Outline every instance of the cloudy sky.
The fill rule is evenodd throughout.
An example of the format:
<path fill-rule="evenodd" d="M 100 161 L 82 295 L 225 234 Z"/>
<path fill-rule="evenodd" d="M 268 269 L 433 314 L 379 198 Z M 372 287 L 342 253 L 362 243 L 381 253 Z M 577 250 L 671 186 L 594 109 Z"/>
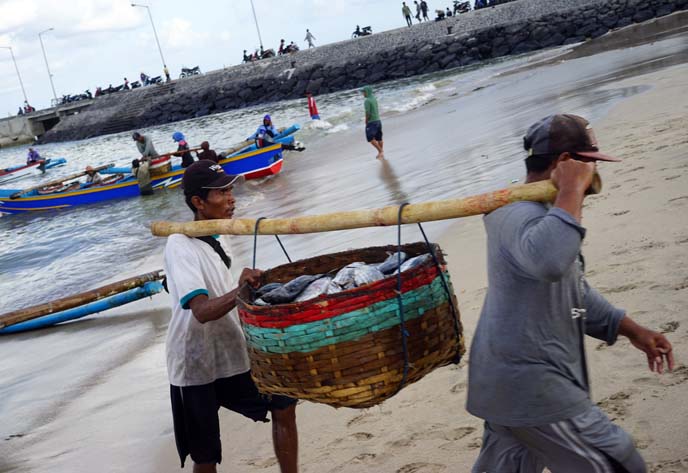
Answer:
<path fill-rule="evenodd" d="M 88 88 L 93 92 L 97 86 L 120 85 L 126 76 L 132 82 L 143 71 L 152 76 L 162 75 L 162 65 L 146 10 L 132 7 L 130 0 L 0 0 L 0 46 L 12 46 L 30 103 L 37 108 L 49 107 L 52 92 L 38 37 L 39 32 L 53 28 L 42 36 L 57 95 L 81 93 Z M 178 77 L 181 67 L 200 66 L 204 72 L 240 63 L 243 49 L 250 50 L 259 46 L 250 0 L 146 0 L 139 2 L 150 6 L 164 56 L 173 77 Z M 296 42 L 304 48 L 305 29 L 309 28 L 316 38 L 316 44 L 333 42 L 348 38 L 356 25 L 372 25 L 376 32 L 399 27 L 405 24 L 400 10 L 401 0 L 253 0 L 264 46 L 277 48 L 280 39 Z M 15 114 L 24 97 L 8 49 L 0 49 L 0 115 Z"/>

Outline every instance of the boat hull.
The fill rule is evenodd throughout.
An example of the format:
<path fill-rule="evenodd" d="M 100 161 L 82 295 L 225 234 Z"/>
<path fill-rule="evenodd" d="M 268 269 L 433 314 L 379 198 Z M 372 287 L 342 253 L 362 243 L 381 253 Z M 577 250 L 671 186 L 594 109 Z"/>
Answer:
<path fill-rule="evenodd" d="M 109 200 L 127 198 L 139 196 L 138 180 L 131 176 L 122 181 L 109 185 L 80 189 L 73 191 L 56 194 L 40 195 L 28 195 L 15 199 L 9 197 L 18 190 L 0 190 L 0 213 L 11 214 L 50 210 L 57 210 L 80 205 L 86 205 Z M 219 163 L 228 174 L 243 175 L 248 179 L 261 178 L 279 173 L 282 166 L 282 154 L 280 144 L 243 154 L 223 159 Z M 184 170 L 181 166 L 174 166 L 171 171 L 158 176 L 154 176 L 151 183 L 154 189 L 171 188 L 180 186 Z"/>
<path fill-rule="evenodd" d="M 142 286 L 111 296 L 107 298 L 86 304 L 82 306 L 26 321 L 0 329 L 0 334 L 7 334 L 27 331 L 50 326 L 63 322 L 77 319 L 123 305 L 143 298 L 152 296 L 162 291 L 163 287 L 161 283 L 157 281 L 152 281 L 146 283 Z"/>

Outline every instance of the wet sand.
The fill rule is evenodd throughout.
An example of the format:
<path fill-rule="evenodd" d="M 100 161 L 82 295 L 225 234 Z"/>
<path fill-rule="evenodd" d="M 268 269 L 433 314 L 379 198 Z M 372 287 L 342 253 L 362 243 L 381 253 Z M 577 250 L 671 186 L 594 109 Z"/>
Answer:
<path fill-rule="evenodd" d="M 595 126 L 603 150 L 625 159 L 621 164 L 608 163 L 601 167 L 605 188 L 602 194 L 587 199 L 583 224 L 589 229 L 584 248 L 588 269 L 588 280 L 612 302 L 625 309 L 637 322 L 666 333 L 674 346 L 677 366 L 673 373 L 658 375 L 648 371 L 644 356 L 622 338 L 611 348 L 593 339 L 587 341 L 594 400 L 622 427 L 632 434 L 652 473 L 688 473 L 688 406 L 685 401 L 688 390 L 688 315 L 685 310 L 688 300 L 688 282 L 685 269 L 688 265 L 688 99 L 688 66 L 683 65 L 618 83 L 614 87 L 649 85 L 653 88 L 614 107 L 610 114 Z M 301 403 L 297 410 L 301 446 L 300 459 L 302 472 L 358 473 L 363 472 L 428 473 L 469 471 L 481 445 L 481 421 L 469 415 L 464 409 L 467 371 L 464 363 L 439 369 L 380 406 L 365 410 L 335 409 L 311 403 Z M 485 239 L 481 218 L 458 220 L 439 240 L 447 255 L 467 338 L 470 343 L 485 292 Z M 218 470 L 224 472 L 278 471 L 270 442 L 270 426 L 255 424 L 223 410 L 221 417 L 225 460 Z M 171 435 L 157 452 L 155 471 L 176 471 L 178 465 Z"/>

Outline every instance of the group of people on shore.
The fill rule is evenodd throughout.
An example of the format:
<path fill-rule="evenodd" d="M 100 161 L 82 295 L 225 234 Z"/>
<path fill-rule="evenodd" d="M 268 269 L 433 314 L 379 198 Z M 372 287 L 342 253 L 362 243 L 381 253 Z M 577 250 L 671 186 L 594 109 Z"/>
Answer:
<path fill-rule="evenodd" d="M 247 50 L 243 50 L 243 55 L 242 62 L 246 63 L 268 58 L 273 57 L 276 55 L 280 56 L 288 54 L 292 54 L 300 50 L 299 46 L 293 41 L 286 45 L 285 39 L 281 39 L 276 54 L 273 48 L 265 50 L 262 45 L 252 53 L 247 53 Z M 304 39 L 308 44 L 308 49 L 315 47 L 314 40 L 317 38 L 306 28 L 306 35 Z"/>

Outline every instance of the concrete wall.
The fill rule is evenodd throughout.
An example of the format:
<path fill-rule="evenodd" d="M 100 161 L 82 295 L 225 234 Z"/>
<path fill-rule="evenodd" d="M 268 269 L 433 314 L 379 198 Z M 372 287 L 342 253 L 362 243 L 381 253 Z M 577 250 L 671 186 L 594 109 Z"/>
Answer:
<path fill-rule="evenodd" d="M 241 65 L 159 86 L 149 87 L 98 99 L 88 111 L 66 119 L 43 137 L 43 141 L 59 141 L 77 139 L 202 116 L 261 103 L 303 97 L 305 92 L 321 94 L 472 64 L 496 57 L 523 53 L 549 47 L 575 43 L 600 36 L 613 29 L 648 20 L 688 8 L 688 0 L 519 0 L 509 3 L 460 15 L 443 21 L 419 24 L 361 38 L 323 46 L 291 55 Z"/>
<path fill-rule="evenodd" d="M 35 125 L 27 116 L 17 116 L 15 117 L 10 117 L 0 120 L 0 148 L 5 147 L 31 143 L 35 140 L 35 137 L 44 133 L 44 130 L 40 123 Z"/>

